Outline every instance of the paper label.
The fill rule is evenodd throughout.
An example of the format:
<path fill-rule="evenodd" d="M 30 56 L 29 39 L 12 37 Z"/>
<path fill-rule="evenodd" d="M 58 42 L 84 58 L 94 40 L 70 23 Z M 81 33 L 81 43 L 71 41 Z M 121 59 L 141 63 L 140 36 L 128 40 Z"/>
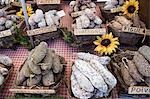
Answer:
<path fill-rule="evenodd" d="M 140 34 L 144 34 L 145 33 L 145 29 L 135 27 L 131 27 L 123 26 L 122 31 L 125 32 L 135 33 Z"/>
<path fill-rule="evenodd" d="M 1 31 L 0 34 L 0 38 L 5 37 L 12 35 L 11 30 L 10 32 L 10 28 L 9 30 Z"/>
<path fill-rule="evenodd" d="M 111 0 L 97 0 L 97 2 L 106 2 Z"/>
<path fill-rule="evenodd" d="M 71 13 L 72 18 L 73 17 L 77 17 L 83 14 L 85 12 L 81 11 L 77 11 L 79 12 L 75 12 Z"/>
<path fill-rule="evenodd" d="M 60 0 L 36 0 L 37 4 L 60 4 Z"/>
<path fill-rule="evenodd" d="M 65 10 L 60 10 L 62 11 L 58 11 L 57 14 L 60 18 L 66 15 L 64 11 Z"/>
<path fill-rule="evenodd" d="M 118 8 L 113 8 L 111 9 L 111 13 L 114 13 L 122 11 L 122 7 L 116 7 Z"/>
<path fill-rule="evenodd" d="M 75 29 L 74 31 L 74 35 L 102 35 L 106 33 L 106 28 L 101 28 L 99 29 Z"/>
<path fill-rule="evenodd" d="M 55 26 L 49 27 L 51 26 L 46 26 L 48 27 L 41 28 L 30 30 L 27 31 L 28 36 L 32 36 L 46 33 L 50 32 L 57 31 L 57 27 Z"/>
<path fill-rule="evenodd" d="M 71 13 L 72 18 L 73 17 L 77 17 L 84 14 L 85 11 L 83 10 L 84 11 L 79 11 Z M 93 10 L 91 11 L 96 12 L 96 9 L 94 8 L 90 8 L 90 10 Z"/>
<path fill-rule="evenodd" d="M 128 90 L 128 94 L 150 94 L 150 87 L 138 86 L 131 86 L 133 87 L 129 87 Z"/>

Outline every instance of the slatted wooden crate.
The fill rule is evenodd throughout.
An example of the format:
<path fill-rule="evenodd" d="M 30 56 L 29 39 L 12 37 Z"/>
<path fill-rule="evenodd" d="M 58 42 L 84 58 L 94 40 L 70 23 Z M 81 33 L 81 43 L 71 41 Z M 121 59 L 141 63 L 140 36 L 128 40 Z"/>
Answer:
<path fill-rule="evenodd" d="M 92 44 L 95 39 L 96 41 L 96 36 L 99 36 L 103 34 L 107 33 L 107 26 L 106 28 L 105 23 L 102 27 L 104 28 L 94 29 L 74 29 L 73 30 L 72 25 L 74 21 L 74 20 L 71 16 L 71 15 L 68 3 L 64 4 L 63 3 L 62 7 L 65 12 L 66 12 L 66 16 L 61 19 L 61 26 L 62 28 L 66 28 L 73 33 L 74 39 L 75 40 L 74 44 L 71 44 L 71 46 L 73 45 L 75 47 L 82 47 L 80 46 L 85 45 Z M 96 15 L 98 15 L 103 21 L 103 19 L 100 8 L 99 7 L 98 5 L 96 8 Z"/>
<path fill-rule="evenodd" d="M 29 87 L 28 86 L 16 85 L 16 82 L 14 82 L 13 87 L 8 90 L 12 92 L 14 92 L 12 93 L 23 94 L 39 94 L 37 95 L 47 94 L 49 96 L 57 93 L 58 90 L 62 83 L 64 83 L 65 71 L 66 65 L 65 67 L 66 62 L 63 57 L 59 56 L 62 64 L 64 64 L 63 70 L 61 74 L 61 78 L 60 76 L 59 78 L 55 83 L 50 86 L 47 87 L 42 85 Z M 26 60 L 25 60 L 23 64 L 21 66 L 18 72 L 18 74 L 21 69 Z"/>

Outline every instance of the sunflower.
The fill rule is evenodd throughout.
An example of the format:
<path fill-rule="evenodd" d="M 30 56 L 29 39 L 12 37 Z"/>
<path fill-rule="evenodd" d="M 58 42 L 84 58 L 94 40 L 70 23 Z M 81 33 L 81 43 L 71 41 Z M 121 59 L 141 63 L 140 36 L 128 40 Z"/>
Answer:
<path fill-rule="evenodd" d="M 126 1 L 122 7 L 122 12 L 124 12 L 124 14 L 131 18 L 135 13 L 138 13 L 139 7 L 139 2 L 136 0 L 128 0 L 130 1 Z"/>
<path fill-rule="evenodd" d="M 27 7 L 27 12 L 28 16 L 31 16 L 33 14 L 33 10 L 32 7 L 28 6 Z M 23 19 L 23 12 L 22 7 L 19 12 L 16 13 L 16 15 L 22 17 Z"/>
<path fill-rule="evenodd" d="M 95 51 L 99 52 L 98 53 L 107 55 L 108 54 L 109 55 L 114 52 L 116 52 L 116 48 L 118 48 L 119 42 L 118 43 L 118 38 L 116 37 L 114 38 L 111 32 L 110 34 L 106 34 L 101 37 L 97 37 L 98 40 L 94 41 L 94 44 L 98 46 L 95 48 Z"/>

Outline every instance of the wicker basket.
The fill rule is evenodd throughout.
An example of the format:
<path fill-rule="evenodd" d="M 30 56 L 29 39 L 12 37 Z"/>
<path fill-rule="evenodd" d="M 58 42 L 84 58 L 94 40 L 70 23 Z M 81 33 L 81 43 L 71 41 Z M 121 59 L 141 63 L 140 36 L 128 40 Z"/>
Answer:
<path fill-rule="evenodd" d="M 60 78 L 54 81 L 56 82 L 52 85 L 48 87 L 42 86 L 43 85 L 39 86 L 28 87 L 26 86 L 17 86 L 14 82 L 14 84 L 13 88 L 9 89 L 11 92 L 19 94 L 28 94 L 30 97 L 30 94 L 34 94 L 41 95 L 43 94 L 47 96 L 55 95 L 57 92 L 59 88 L 62 84 L 64 82 L 63 79 L 64 81 L 65 69 L 66 68 L 64 65 L 63 71 L 59 74 L 57 74 L 57 77 Z M 66 63 L 63 57 L 60 56 L 61 63 L 66 64 Z M 21 64 L 20 70 L 18 71 L 20 71 L 23 65 L 22 65 Z M 56 74 L 54 74 L 55 76 L 56 78 Z M 26 62 L 22 63 L 24 64 Z"/>

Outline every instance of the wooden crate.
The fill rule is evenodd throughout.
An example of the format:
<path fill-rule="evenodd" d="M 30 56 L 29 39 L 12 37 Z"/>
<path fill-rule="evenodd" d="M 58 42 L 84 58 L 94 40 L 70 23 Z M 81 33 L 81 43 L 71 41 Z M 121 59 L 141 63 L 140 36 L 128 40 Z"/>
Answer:
<path fill-rule="evenodd" d="M 70 68 L 71 70 L 70 69 L 71 72 L 69 76 L 69 77 L 68 81 L 67 79 L 65 83 L 68 90 L 68 93 L 69 97 L 68 95 L 69 99 L 79 99 L 77 98 L 73 95 L 72 89 L 71 91 L 71 78 L 72 68 Z M 114 99 L 118 98 L 117 89 L 117 87 L 116 87 L 109 93 L 110 94 L 106 97 L 97 98 L 93 97 L 89 99 Z M 109 69 L 111 69 L 111 66 L 108 66 Z M 72 62 L 72 64 L 73 64 L 73 63 Z"/>
<path fill-rule="evenodd" d="M 119 38 L 119 42 L 123 44 L 131 45 L 135 45 L 139 43 L 137 42 L 142 42 L 142 40 L 141 40 L 143 37 L 144 36 L 140 35 L 134 33 L 124 32 L 116 30 L 112 27 L 109 27 L 109 31 L 113 33 L 114 35 L 115 36 Z"/>
<path fill-rule="evenodd" d="M 40 43 L 41 41 L 52 40 L 57 38 L 60 37 L 60 32 L 62 31 L 59 31 L 58 27 L 54 26 L 51 27 L 47 26 L 46 27 L 33 29 L 30 28 L 30 30 L 27 30 L 27 36 L 31 37 L 30 38 L 30 42 L 32 46 L 33 47 L 34 47 Z M 48 3 L 44 3 L 44 1 L 40 0 L 35 0 L 31 1 L 29 2 L 28 0 L 28 3 L 30 3 L 34 10 L 39 9 L 44 10 L 42 11 L 46 12 L 50 10 L 60 10 L 61 6 L 60 4 L 62 3 L 60 1 L 62 0 L 57 0 L 57 3 L 56 1 L 52 2 L 54 4 Z M 46 1 L 50 2 L 48 0 L 44 0 Z"/>
<path fill-rule="evenodd" d="M 66 12 L 66 16 L 64 16 L 61 20 L 61 26 L 62 28 L 66 28 L 73 33 L 73 38 L 74 38 L 75 41 L 73 45 L 72 43 L 71 46 L 78 47 L 80 47 L 84 45 L 92 44 L 95 39 L 96 41 L 96 36 L 100 36 L 100 34 L 102 34 L 101 35 L 105 32 L 106 34 L 107 32 L 107 27 L 105 25 L 102 27 L 106 28 L 106 30 L 104 31 L 102 30 L 104 29 L 99 29 L 99 30 L 104 32 L 102 33 L 100 33 L 98 31 L 98 29 L 76 29 L 74 30 L 72 27 L 72 23 L 73 25 L 74 20 L 71 16 L 71 15 L 69 7 L 68 2 L 64 4 L 63 3 L 62 7 L 65 12 Z M 99 7 L 98 5 L 96 8 L 96 13 L 103 21 L 103 19 L 100 8 Z M 92 32 L 90 31 L 95 31 L 92 36 L 92 33 L 89 33 L 89 35 L 83 33 L 88 32 Z M 79 35 L 79 31 L 81 33 L 82 31 L 82 36 L 80 33 Z M 74 35 L 74 34 L 78 34 L 76 35 Z"/>
<path fill-rule="evenodd" d="M 135 89 L 131 91 L 132 88 L 142 87 L 146 87 L 149 88 L 149 87 L 145 82 L 137 83 L 137 85 L 131 86 L 129 87 L 124 81 L 121 74 L 120 66 L 118 64 L 122 62 L 123 64 L 122 59 L 122 57 L 126 58 L 130 60 L 132 60 L 135 54 L 135 52 L 139 49 L 137 48 L 132 47 L 130 48 L 126 47 L 126 50 L 122 51 L 121 51 L 117 53 L 112 56 L 112 60 L 110 64 L 111 64 L 112 70 L 114 74 L 117 79 L 118 83 L 117 88 L 118 86 L 118 94 L 119 98 L 126 98 L 124 97 L 129 98 L 142 98 L 146 99 L 149 98 L 149 93 L 147 92 L 146 94 L 146 92 L 142 94 L 137 94 L 137 93 L 141 92 L 145 92 L 143 90 L 139 91 L 141 90 L 135 91 Z M 135 94 L 132 92 L 138 92 Z"/>
<path fill-rule="evenodd" d="M 59 37 L 60 36 L 60 32 L 57 28 L 56 26 L 51 26 L 53 27 L 45 26 L 47 27 L 40 28 L 29 30 L 27 30 L 27 35 L 31 37 L 32 37 L 33 41 L 30 41 L 34 46 L 39 44 L 41 41 L 45 41 L 49 39 L 51 40 Z"/>
<path fill-rule="evenodd" d="M 65 67 L 66 69 L 65 65 L 61 74 L 61 77 L 59 77 L 60 79 L 52 85 L 47 87 L 40 85 L 42 86 L 35 86 L 31 87 L 23 86 L 17 86 L 16 83 L 14 83 L 12 88 L 8 90 L 14 93 L 23 94 L 34 94 L 43 95 L 41 94 L 53 95 L 57 93 L 58 89 L 62 84 L 63 82 L 64 84 L 64 79 L 65 75 L 64 77 L 65 73 Z M 65 59 L 63 57 L 59 56 L 62 64 L 66 64 Z M 20 71 L 22 67 L 25 62 L 21 65 L 21 66 L 19 70 L 18 72 L 19 74 L 19 71 Z"/>
<path fill-rule="evenodd" d="M 3 83 L 4 84 L 0 85 L 0 89 L 1 89 L 5 86 L 5 82 L 6 84 L 8 79 L 9 79 L 9 75 L 10 77 L 12 72 L 13 72 L 13 68 L 15 67 L 12 66 L 7 68 L 9 70 L 7 75 L 3 77 L 5 78 Z"/>

